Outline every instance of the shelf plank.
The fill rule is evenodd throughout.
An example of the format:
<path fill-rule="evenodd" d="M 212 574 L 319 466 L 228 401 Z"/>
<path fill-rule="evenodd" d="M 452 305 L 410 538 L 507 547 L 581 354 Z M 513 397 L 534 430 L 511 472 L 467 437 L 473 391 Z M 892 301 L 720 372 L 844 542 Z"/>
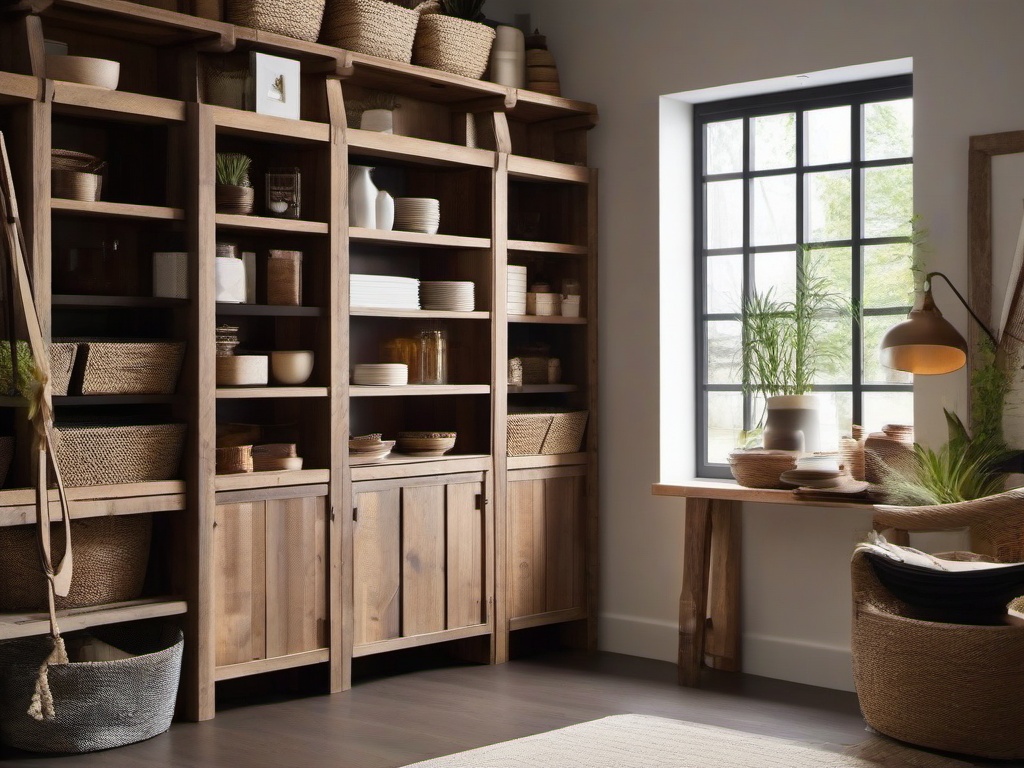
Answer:
<path fill-rule="evenodd" d="M 51 212 L 60 214 L 90 217 L 109 217 L 136 220 L 179 221 L 184 220 L 184 210 L 179 208 L 99 201 L 93 202 L 87 202 L 58 198 L 51 198 Z"/>
<path fill-rule="evenodd" d="M 507 459 L 507 466 L 509 470 L 531 469 L 566 466 L 586 465 L 590 456 L 584 452 L 575 453 L 544 455 L 510 456 Z"/>
<path fill-rule="evenodd" d="M 55 406 L 82 406 L 105 405 L 138 405 L 171 404 L 177 401 L 175 395 L 152 394 L 146 395 L 87 395 L 53 396 L 53 402 Z"/>
<path fill-rule="evenodd" d="M 671 481 L 652 484 L 652 495 L 669 497 L 700 498 L 719 500 L 827 508 L 855 509 L 871 511 L 875 506 L 870 502 L 855 500 L 841 500 L 833 501 L 804 499 L 789 490 L 759 489 L 740 486 L 735 481 L 719 480 L 691 479 L 693 480 Z"/>
<path fill-rule="evenodd" d="M 513 251 L 519 251 L 543 253 L 558 255 L 587 256 L 588 250 L 586 246 L 538 241 L 512 240 L 508 240 L 508 250 Z"/>
<path fill-rule="evenodd" d="M 298 386 L 263 386 L 261 387 L 243 387 L 235 388 L 217 387 L 216 392 L 217 399 L 262 399 L 285 398 L 320 398 L 327 397 L 330 390 L 326 387 Z"/>
<path fill-rule="evenodd" d="M 39 100 L 42 90 L 42 81 L 35 77 L 6 72 L 0 72 L 0 103 L 5 105 L 31 102 Z"/>
<path fill-rule="evenodd" d="M 508 322 L 512 323 L 535 324 L 576 325 L 587 325 L 587 317 L 540 316 L 536 315 L 508 315 Z"/>
<path fill-rule="evenodd" d="M 380 480 L 416 476 L 450 474 L 462 472 L 488 471 L 492 469 L 492 459 L 490 455 L 482 454 L 459 454 L 436 457 L 415 457 L 392 453 L 382 460 L 370 461 L 361 461 L 350 453 L 350 465 L 352 469 L 352 481 Z"/>
<path fill-rule="evenodd" d="M 441 234 L 430 234 L 392 230 L 383 230 L 349 227 L 349 237 L 352 242 L 361 243 L 375 243 L 399 246 L 411 246 L 435 248 L 470 249 L 489 249 L 492 241 L 488 238 L 467 237 Z"/>
<path fill-rule="evenodd" d="M 106 118 L 124 122 L 149 124 L 176 123 L 185 122 L 185 103 L 181 101 L 117 90 L 109 90 L 63 81 L 53 81 L 53 109 L 56 114 Z"/>
<path fill-rule="evenodd" d="M 385 652 L 424 646 L 436 643 L 491 634 L 490 624 L 480 624 L 460 628 L 375 642 L 354 647 L 352 657 L 360 657 Z"/>
<path fill-rule="evenodd" d="M 555 162 L 522 156 L 511 155 L 508 159 L 508 172 L 510 177 L 517 179 L 527 179 L 543 181 L 559 181 L 580 184 L 590 183 L 591 171 L 588 167 Z"/>
<path fill-rule="evenodd" d="M 427 310 L 399 310 L 355 307 L 349 312 L 353 316 L 391 318 L 426 319 L 456 319 L 479 320 L 489 320 L 492 313 L 485 311 L 449 311 Z"/>
<path fill-rule="evenodd" d="M 330 661 L 330 650 L 326 648 L 295 653 L 266 659 L 261 659 L 217 667 L 215 671 L 215 679 L 219 681 L 232 679 L 262 673 L 296 668 L 302 666 L 326 662 Z"/>
<path fill-rule="evenodd" d="M 409 161 L 418 165 L 449 166 L 468 166 L 492 169 L 495 164 L 495 155 L 493 151 L 450 144 L 411 137 L 357 129 L 348 129 L 346 133 L 350 155 L 360 155 Z"/>
<path fill-rule="evenodd" d="M 162 481 L 162 482 L 71 488 L 67 489 L 73 520 L 101 516 L 114 516 L 185 510 L 185 484 L 180 481 Z M 29 524 L 36 520 L 35 495 L 33 489 L 11 489 L 0 491 L 0 527 Z M 49 491 L 49 512 L 52 520 L 59 520 L 61 516 L 58 494 L 55 489 Z"/>
<path fill-rule="evenodd" d="M 390 397 L 413 396 L 466 395 L 474 395 L 489 394 L 491 390 L 490 385 L 478 384 L 470 385 L 415 385 L 393 386 L 374 386 L 354 385 L 350 387 L 350 396 L 355 397 Z"/>
<path fill-rule="evenodd" d="M 564 393 L 575 392 L 579 390 L 579 386 L 572 384 L 538 384 L 534 385 L 522 385 L 520 386 L 508 385 L 508 392 L 510 395 L 517 394 L 534 394 L 557 393 Z"/>
<path fill-rule="evenodd" d="M 410 64 L 349 51 L 345 62 L 346 68 L 351 70 L 349 81 L 359 86 L 408 96 L 426 101 L 450 104 L 490 98 L 501 104 L 514 104 L 513 90 L 501 85 Z"/>
<path fill-rule="evenodd" d="M 598 108 L 592 103 L 517 88 L 514 94 L 515 104 L 508 114 L 515 119 L 525 122 L 537 122 L 574 117 L 582 118 L 588 127 L 596 126 L 598 119 Z"/>
<path fill-rule="evenodd" d="M 175 308 L 188 306 L 188 299 L 153 297 L 119 296 L 56 294 L 51 297 L 51 304 L 55 307 L 110 308 Z"/>
<path fill-rule="evenodd" d="M 302 120 L 296 120 L 214 105 L 206 105 L 205 109 L 209 110 L 215 124 L 221 133 L 285 143 L 301 142 L 327 144 L 330 140 L 330 126 L 324 123 Z"/>
<path fill-rule="evenodd" d="M 330 481 L 330 470 L 324 469 L 305 469 L 301 470 L 258 472 L 217 475 L 215 479 L 215 488 L 217 492 L 248 490 L 302 485 L 325 484 Z"/>
<path fill-rule="evenodd" d="M 586 618 L 586 611 L 584 607 L 579 607 L 519 617 L 511 618 L 509 622 L 510 631 L 548 625 L 552 624 L 578 620 Z"/>
<path fill-rule="evenodd" d="M 329 225 L 325 222 L 320 222 L 257 216 L 252 216 L 228 214 L 216 214 L 216 223 L 218 227 L 228 229 L 281 233 L 316 235 L 325 235 L 329 233 Z"/>
<path fill-rule="evenodd" d="M 62 633 L 111 624 L 178 615 L 187 613 L 187 604 L 184 600 L 173 598 L 152 598 L 126 602 L 56 611 Z M 50 630 L 48 613 L 14 613 L 0 614 L 0 640 L 6 640 L 47 634 Z"/>
<path fill-rule="evenodd" d="M 294 317 L 322 317 L 323 311 L 320 307 L 310 306 L 269 305 L 251 304 L 216 303 L 216 312 L 218 316 L 237 316 Z"/>

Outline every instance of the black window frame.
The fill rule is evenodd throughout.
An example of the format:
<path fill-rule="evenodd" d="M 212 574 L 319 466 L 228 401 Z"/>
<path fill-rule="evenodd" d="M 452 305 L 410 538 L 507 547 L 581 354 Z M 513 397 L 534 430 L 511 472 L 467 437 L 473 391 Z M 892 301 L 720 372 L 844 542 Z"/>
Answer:
<path fill-rule="evenodd" d="M 852 296 L 860 299 L 863 290 L 863 246 L 910 242 L 910 237 L 863 238 L 863 169 L 913 164 L 913 156 L 870 161 L 863 159 L 862 105 L 914 97 L 911 74 L 697 104 L 693 111 L 693 215 L 694 227 L 696 391 L 697 424 L 695 473 L 697 477 L 731 479 L 728 465 L 708 462 L 708 393 L 716 391 L 741 392 L 741 385 L 708 384 L 706 323 L 711 320 L 735 320 L 742 315 L 707 314 L 706 263 L 708 256 L 740 253 L 743 258 L 743 300 L 751 298 L 753 258 L 756 253 L 791 251 L 792 244 L 751 247 L 750 186 L 755 178 L 791 173 L 795 175 L 797 222 L 796 234 L 797 258 L 801 258 L 800 246 L 806 244 L 805 179 L 808 173 L 850 169 L 851 175 L 852 230 L 850 240 L 814 242 L 815 248 L 850 247 L 852 260 Z M 807 164 L 804 151 L 804 113 L 809 110 L 851 105 L 851 147 L 860 149 L 851 155 L 850 162 L 815 165 Z M 706 241 L 706 182 L 740 179 L 744 184 L 743 244 L 737 248 L 708 249 Z M 791 111 L 796 113 L 796 162 L 793 168 L 753 171 L 750 119 Z M 706 124 L 743 118 L 743 164 L 741 172 L 708 174 L 706 170 Z M 816 392 L 852 392 L 854 424 L 862 423 L 862 395 L 866 392 L 913 391 L 913 384 L 863 383 L 863 330 L 857 317 L 852 320 L 852 384 L 814 386 Z M 908 307 L 860 309 L 860 316 L 888 315 L 897 310 L 906 314 Z M 753 416 L 750 398 L 744 396 L 744 430 L 752 429 Z"/>

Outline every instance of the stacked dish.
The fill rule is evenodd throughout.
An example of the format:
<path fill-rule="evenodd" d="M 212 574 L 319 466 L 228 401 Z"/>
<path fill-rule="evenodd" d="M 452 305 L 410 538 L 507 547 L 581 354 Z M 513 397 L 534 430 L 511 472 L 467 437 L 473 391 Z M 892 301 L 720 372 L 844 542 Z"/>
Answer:
<path fill-rule="evenodd" d="M 384 363 L 380 364 L 359 364 L 354 367 L 352 383 L 356 385 L 371 386 L 402 386 L 408 384 L 408 365 L 401 363 Z"/>
<path fill-rule="evenodd" d="M 475 309 L 475 284 L 470 281 L 422 281 L 420 285 L 421 303 L 423 308 L 429 310 L 452 311 L 463 311 L 470 312 Z"/>
<path fill-rule="evenodd" d="M 238 334 L 239 326 L 227 325 L 218 325 L 216 328 L 216 353 L 218 357 L 228 357 L 234 354 L 235 348 L 240 344 Z"/>
<path fill-rule="evenodd" d="M 439 200 L 431 198 L 400 197 L 395 199 L 395 212 L 394 229 L 399 230 L 429 234 L 436 234 L 438 230 L 440 221 L 440 205 Z"/>
<path fill-rule="evenodd" d="M 507 314 L 512 315 L 526 315 L 527 271 L 526 266 L 508 265 L 507 270 Z"/>
<path fill-rule="evenodd" d="M 350 305 L 355 308 L 373 308 L 407 310 L 420 310 L 419 289 L 419 280 L 412 278 L 378 275 L 351 274 L 350 279 Z"/>
<path fill-rule="evenodd" d="M 409 455 L 429 457 L 443 455 L 454 448 L 456 440 L 456 432 L 439 432 L 407 431 L 398 433 L 396 452 Z"/>
<path fill-rule="evenodd" d="M 802 457 L 796 461 L 796 468 L 782 473 L 779 477 L 781 481 L 791 486 L 819 489 L 834 488 L 843 484 L 846 478 L 840 468 L 835 456 L 829 455 L 816 455 Z"/>
<path fill-rule="evenodd" d="M 375 461 L 385 458 L 391 451 L 397 441 L 382 441 L 379 433 L 349 438 L 349 453 L 352 460 L 359 463 Z"/>
<path fill-rule="evenodd" d="M 257 445 L 252 446 L 253 471 L 292 471 L 302 469 L 303 463 L 302 457 L 297 456 L 295 443 L 271 443 L 267 444 Z"/>

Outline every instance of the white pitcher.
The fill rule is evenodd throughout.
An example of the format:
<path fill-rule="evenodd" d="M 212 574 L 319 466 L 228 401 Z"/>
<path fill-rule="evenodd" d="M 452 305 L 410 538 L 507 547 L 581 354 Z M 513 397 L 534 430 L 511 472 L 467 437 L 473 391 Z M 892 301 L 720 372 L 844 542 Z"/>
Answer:
<path fill-rule="evenodd" d="M 349 226 L 373 229 L 376 228 L 376 200 L 378 191 L 371 178 L 372 167 L 357 165 L 349 165 Z"/>
<path fill-rule="evenodd" d="M 380 190 L 376 196 L 375 212 L 377 229 L 389 231 L 393 229 L 395 214 L 395 207 L 394 198 L 385 190 Z"/>

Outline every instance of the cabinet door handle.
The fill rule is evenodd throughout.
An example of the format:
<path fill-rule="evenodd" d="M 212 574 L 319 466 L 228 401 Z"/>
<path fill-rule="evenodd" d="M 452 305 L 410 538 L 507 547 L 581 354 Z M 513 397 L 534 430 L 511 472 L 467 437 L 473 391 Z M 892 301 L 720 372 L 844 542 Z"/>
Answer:
<path fill-rule="evenodd" d="M 353 522 L 358 522 L 358 507 L 353 507 L 352 514 L 352 518 Z"/>

